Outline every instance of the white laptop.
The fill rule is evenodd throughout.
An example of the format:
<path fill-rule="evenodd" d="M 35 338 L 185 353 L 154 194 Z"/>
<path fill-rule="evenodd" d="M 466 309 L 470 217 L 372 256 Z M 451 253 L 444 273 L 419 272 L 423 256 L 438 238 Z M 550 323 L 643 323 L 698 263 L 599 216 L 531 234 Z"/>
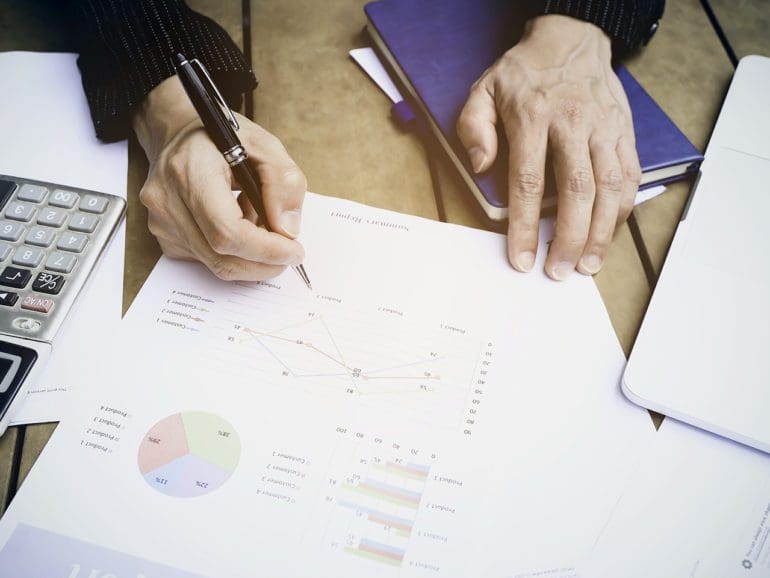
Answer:
<path fill-rule="evenodd" d="M 740 62 L 705 154 L 701 175 L 676 233 L 623 378 L 623 391 L 634 403 L 770 453 L 770 58 L 749 55 Z"/>

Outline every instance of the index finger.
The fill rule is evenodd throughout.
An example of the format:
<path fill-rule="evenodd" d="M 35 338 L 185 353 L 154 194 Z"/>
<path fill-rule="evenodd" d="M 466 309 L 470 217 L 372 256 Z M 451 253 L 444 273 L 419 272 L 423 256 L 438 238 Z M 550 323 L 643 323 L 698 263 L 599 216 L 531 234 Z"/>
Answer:
<path fill-rule="evenodd" d="M 505 122 L 506 135 L 509 145 L 508 185 L 509 199 L 508 253 L 512 265 L 519 271 L 528 272 L 533 268 L 537 251 L 540 211 L 544 188 L 547 145 L 547 124 L 538 122 L 526 123 L 510 119 Z"/>

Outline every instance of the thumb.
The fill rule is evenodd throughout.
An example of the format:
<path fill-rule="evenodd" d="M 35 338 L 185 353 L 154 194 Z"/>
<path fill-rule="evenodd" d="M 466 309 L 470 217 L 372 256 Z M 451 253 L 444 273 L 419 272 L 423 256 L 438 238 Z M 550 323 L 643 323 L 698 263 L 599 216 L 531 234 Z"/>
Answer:
<path fill-rule="evenodd" d="M 497 117 L 494 99 L 481 82 L 473 87 L 468 99 L 461 112 L 456 125 L 457 133 L 468 154 L 474 172 L 479 173 L 489 168 L 494 161 L 497 153 L 498 140 L 495 125 Z"/>
<path fill-rule="evenodd" d="M 257 170 L 259 176 L 264 207 L 267 219 L 274 231 L 293 239 L 299 235 L 301 222 L 301 210 L 307 186 L 306 178 L 278 139 L 254 123 L 247 125 L 249 130 L 244 132 L 246 146 L 249 160 Z"/>
<path fill-rule="evenodd" d="M 307 186 L 306 178 L 300 169 L 292 162 L 263 164 L 258 167 L 262 185 L 262 192 L 266 215 L 271 225 L 275 231 L 293 239 L 299 236 L 301 224 L 301 210 Z"/>

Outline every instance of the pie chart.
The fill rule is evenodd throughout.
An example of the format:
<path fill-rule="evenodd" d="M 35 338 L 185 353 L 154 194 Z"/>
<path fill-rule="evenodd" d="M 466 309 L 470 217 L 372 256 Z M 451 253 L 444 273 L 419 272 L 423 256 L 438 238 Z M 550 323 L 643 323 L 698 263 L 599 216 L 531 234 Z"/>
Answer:
<path fill-rule="evenodd" d="M 138 451 L 138 467 L 146 482 L 154 489 L 166 495 L 177 497 L 196 497 L 212 492 L 225 483 L 235 470 L 240 458 L 240 441 L 237 433 L 229 422 L 215 414 L 199 411 L 187 411 L 171 415 L 157 422 L 143 438 Z"/>

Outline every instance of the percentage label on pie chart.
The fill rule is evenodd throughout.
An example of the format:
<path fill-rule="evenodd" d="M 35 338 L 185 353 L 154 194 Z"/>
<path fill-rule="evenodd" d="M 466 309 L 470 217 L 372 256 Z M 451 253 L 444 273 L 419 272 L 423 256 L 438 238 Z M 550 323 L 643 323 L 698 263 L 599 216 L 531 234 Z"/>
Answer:
<path fill-rule="evenodd" d="M 143 438 L 138 451 L 138 463 L 140 471 L 149 485 L 163 494 L 178 497 L 195 497 L 214 491 L 227 481 L 239 463 L 241 449 L 238 434 L 229 422 L 210 412 L 189 411 L 171 415 L 156 423 Z"/>

